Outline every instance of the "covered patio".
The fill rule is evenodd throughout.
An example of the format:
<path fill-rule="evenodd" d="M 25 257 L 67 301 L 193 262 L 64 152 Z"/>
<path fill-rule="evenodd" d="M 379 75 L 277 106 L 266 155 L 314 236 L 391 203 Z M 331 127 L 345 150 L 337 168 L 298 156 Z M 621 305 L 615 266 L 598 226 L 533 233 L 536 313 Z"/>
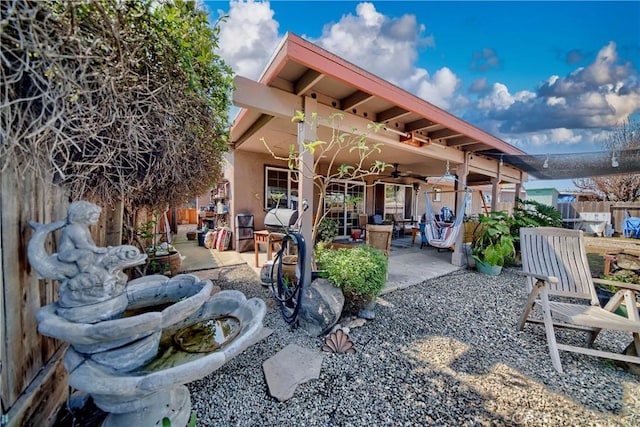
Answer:
<path fill-rule="evenodd" d="M 388 279 L 382 291 L 383 294 L 402 289 L 421 283 L 426 280 L 442 276 L 462 269 L 450 263 L 451 251 L 439 251 L 435 248 L 426 247 L 421 250 L 419 241 L 412 244 L 410 235 L 393 240 L 391 247 Z M 174 245 L 183 258 L 180 269 L 180 273 L 192 273 L 203 279 L 210 279 L 214 271 L 241 266 L 245 266 L 252 269 L 256 278 L 260 277 L 260 267 L 255 267 L 254 252 L 218 251 L 197 246 L 197 242 L 185 239 L 186 231 L 192 226 L 181 226 L 179 233 L 175 236 Z M 268 260 L 266 251 L 261 251 L 258 255 L 258 265 L 262 265 Z"/>
<path fill-rule="evenodd" d="M 358 224 L 358 214 L 375 215 L 410 224 L 418 221 L 425 209 L 425 190 L 440 191 L 432 200 L 435 211 L 447 206 L 456 213 L 464 198 L 463 188 L 490 189 L 491 209 L 497 206 L 501 184 L 515 185 L 517 195 L 528 175 L 495 157 L 501 154 L 525 154 L 518 149 L 427 102 L 293 34 L 286 34 L 258 82 L 238 75 L 235 79 L 234 104 L 243 108 L 236 118 L 231 131 L 231 148 L 225 173 L 231 184 L 229 217 L 231 229 L 236 214 L 254 214 L 256 231 L 264 228 L 264 211 L 275 205 L 270 195 L 275 191 L 285 194 L 283 208 L 299 209 L 298 200 L 308 200 L 313 213 L 320 199 L 310 180 L 304 177 L 297 182 L 285 161 L 277 160 L 268 150 L 281 157 L 287 157 L 290 145 L 299 146 L 304 142 L 330 139 L 333 130 L 326 119 L 336 112 L 344 116 L 339 125 L 340 132 L 364 131 L 371 122 L 384 123 L 384 129 L 368 136 L 371 143 L 381 143 L 381 151 L 376 159 L 395 166 L 375 178 L 337 183 L 332 190 L 340 197 L 354 196 L 362 200 L 357 207 L 345 207 L 331 215 L 339 224 L 339 236 L 347 237 Z M 486 199 L 478 191 L 474 191 L 471 205 L 464 213 L 468 215 L 480 213 Z M 290 121 L 297 111 L 303 111 L 307 117 L 318 116 L 317 126 L 299 125 Z M 453 265 L 465 265 L 461 235 L 451 258 Z M 442 177 L 449 170 L 456 178 L 434 188 L 434 177 Z M 339 163 L 351 164 L 357 160 L 353 152 L 340 153 Z M 302 219 L 302 231 L 310 235 L 312 224 L 311 214 Z"/>

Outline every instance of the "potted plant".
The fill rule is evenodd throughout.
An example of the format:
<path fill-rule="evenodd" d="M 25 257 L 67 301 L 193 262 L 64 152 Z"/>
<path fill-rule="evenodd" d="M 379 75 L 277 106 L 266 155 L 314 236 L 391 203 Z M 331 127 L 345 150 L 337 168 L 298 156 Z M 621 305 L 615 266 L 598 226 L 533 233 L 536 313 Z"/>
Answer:
<path fill-rule="evenodd" d="M 148 274 L 162 274 L 169 271 L 172 276 L 176 275 L 180 269 L 182 258 L 179 252 L 171 245 L 166 242 L 159 244 L 159 245 L 147 248 L 148 262 L 146 272 Z"/>
<path fill-rule="evenodd" d="M 315 251 L 315 258 L 320 270 L 320 276 L 328 279 L 335 286 L 341 289 L 345 297 L 344 313 L 355 314 L 374 300 L 380 293 L 386 281 L 388 260 L 383 251 L 364 245 L 359 245 L 349 249 L 341 248 L 333 249 L 319 243 Z"/>
<path fill-rule="evenodd" d="M 513 239 L 510 233 L 509 222 L 509 215 L 505 212 L 492 212 L 488 215 L 480 215 L 479 220 L 480 224 L 479 231 L 475 236 L 472 246 L 472 256 L 476 262 L 476 266 L 479 272 L 492 275 L 498 275 L 501 271 L 506 259 L 515 256 L 515 251 Z"/>

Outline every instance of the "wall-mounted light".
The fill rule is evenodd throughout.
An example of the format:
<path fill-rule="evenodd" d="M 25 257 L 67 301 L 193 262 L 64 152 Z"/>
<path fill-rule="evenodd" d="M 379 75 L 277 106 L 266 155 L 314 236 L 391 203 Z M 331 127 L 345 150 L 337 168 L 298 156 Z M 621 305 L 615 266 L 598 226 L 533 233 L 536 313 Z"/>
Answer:
<path fill-rule="evenodd" d="M 612 156 L 611 161 L 611 165 L 614 169 L 615 168 L 619 167 L 619 163 L 615 152 L 614 150 Z"/>
<path fill-rule="evenodd" d="M 543 168 L 547 169 L 549 166 L 549 155 L 547 154 L 546 158 L 542 166 Z"/>
<path fill-rule="evenodd" d="M 499 165 L 502 167 L 504 164 L 503 158 L 503 154 L 500 155 Z"/>

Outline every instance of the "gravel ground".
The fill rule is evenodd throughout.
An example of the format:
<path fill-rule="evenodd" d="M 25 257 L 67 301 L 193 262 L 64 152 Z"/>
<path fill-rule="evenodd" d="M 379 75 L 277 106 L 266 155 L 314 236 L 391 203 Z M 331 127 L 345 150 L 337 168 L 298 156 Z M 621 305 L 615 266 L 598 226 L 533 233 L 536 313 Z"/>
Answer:
<path fill-rule="evenodd" d="M 376 319 L 349 331 L 358 353 L 351 355 L 325 353 L 320 377 L 298 387 L 292 399 L 281 403 L 269 396 L 261 364 L 291 342 L 319 352 L 324 339 L 307 336 L 302 329 L 292 330 L 283 320 L 269 291 L 262 287 L 249 267 L 242 266 L 223 269 L 216 283 L 224 289 L 238 289 L 250 297 L 261 297 L 269 307 L 263 325 L 274 330 L 272 335 L 249 348 L 209 376 L 188 385 L 199 426 L 280 426 L 286 424 L 313 426 L 509 425 L 542 426 L 640 426 L 640 378 L 618 367 L 612 361 L 561 351 L 564 374 L 559 374 L 552 368 L 543 327 L 528 325 L 522 333 L 515 328 L 525 299 L 524 280 L 514 270 L 506 269 L 497 277 L 481 275 L 471 271 L 461 271 L 383 296 L 375 308 Z M 600 348 L 621 351 L 629 342 L 629 335 L 603 332 L 595 342 Z M 561 330 L 562 339 L 581 342 L 583 335 Z"/>

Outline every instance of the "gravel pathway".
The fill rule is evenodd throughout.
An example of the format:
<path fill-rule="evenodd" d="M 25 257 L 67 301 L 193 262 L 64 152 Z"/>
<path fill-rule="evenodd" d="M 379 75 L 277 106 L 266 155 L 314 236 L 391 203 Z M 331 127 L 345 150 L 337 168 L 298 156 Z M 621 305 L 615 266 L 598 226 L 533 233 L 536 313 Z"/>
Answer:
<path fill-rule="evenodd" d="M 311 426 L 417 426 L 425 425 L 510 426 L 640 426 L 640 378 L 617 367 L 611 361 L 561 351 L 565 374 L 559 375 L 551 365 L 543 327 L 528 325 L 523 333 L 517 332 L 516 325 L 525 299 L 524 280 L 515 270 L 505 269 L 500 276 L 492 277 L 469 271 L 461 271 L 383 296 L 375 309 L 376 319 L 349 331 L 358 353 L 351 355 L 325 353 L 320 378 L 299 386 L 291 400 L 279 402 L 269 396 L 261 364 L 290 343 L 319 351 L 324 339 L 310 337 L 301 329 L 293 330 L 283 321 L 274 300 L 247 266 L 223 269 L 216 283 L 224 289 L 238 289 L 250 297 L 259 296 L 267 302 L 268 311 L 263 324 L 275 331 L 272 335 L 248 349 L 208 377 L 188 385 L 199 426 L 279 426 L 287 424 Z M 629 336 L 603 332 L 595 342 L 620 352 L 629 342 Z M 563 338 L 579 342 L 583 336 L 563 330 Z"/>

